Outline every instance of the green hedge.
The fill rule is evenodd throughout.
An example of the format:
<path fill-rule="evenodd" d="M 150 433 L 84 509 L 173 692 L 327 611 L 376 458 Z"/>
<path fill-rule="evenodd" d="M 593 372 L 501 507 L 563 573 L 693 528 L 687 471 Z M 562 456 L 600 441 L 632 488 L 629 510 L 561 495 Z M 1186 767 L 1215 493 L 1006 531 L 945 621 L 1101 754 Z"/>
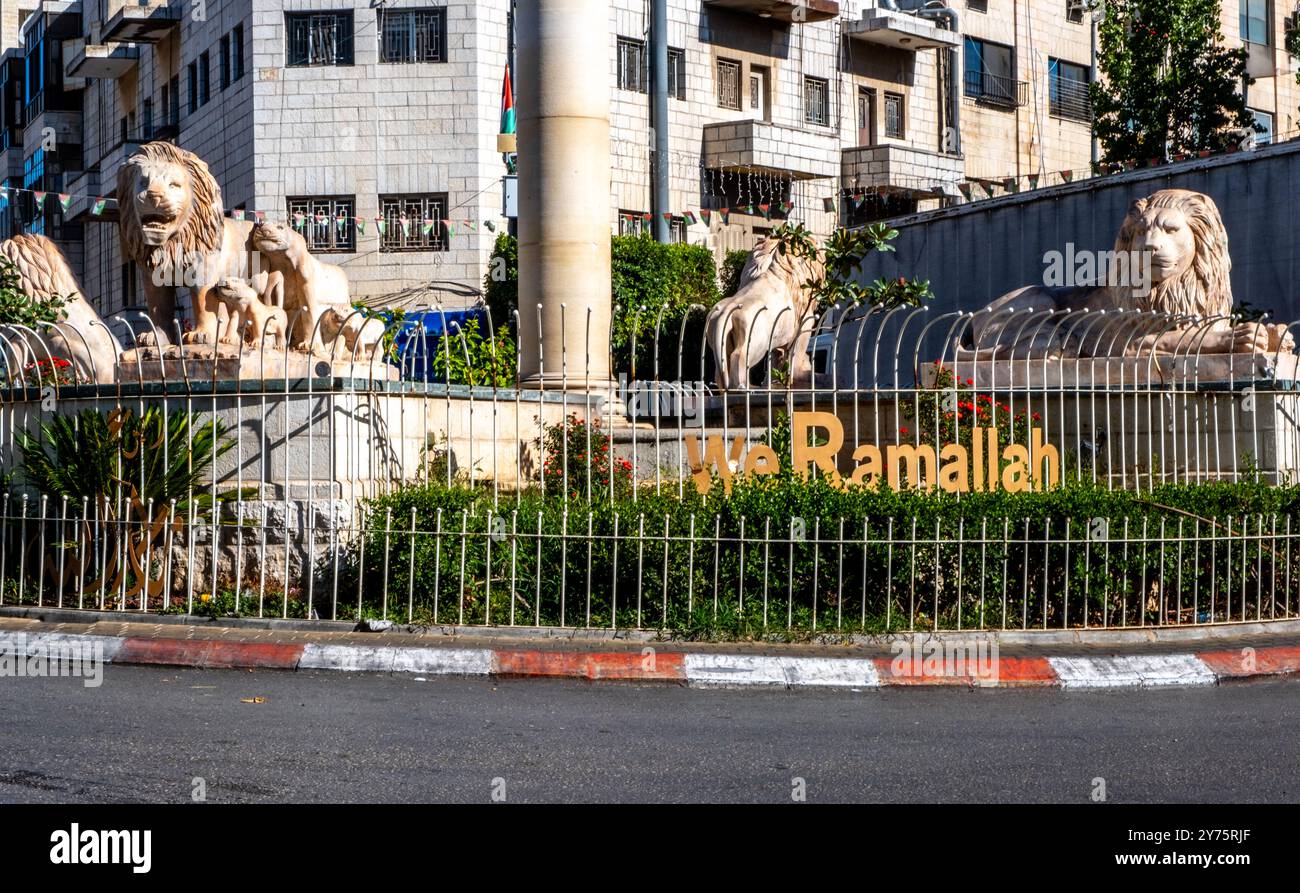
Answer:
<path fill-rule="evenodd" d="M 367 504 L 365 548 L 353 545 L 342 570 L 343 592 L 364 592 L 363 613 L 377 612 L 386 584 L 390 614 L 404 617 L 409 596 L 421 621 L 447 623 L 510 623 L 512 586 L 516 624 L 585 625 L 604 626 L 659 628 L 690 636 L 755 636 L 784 630 L 846 632 L 944 628 L 1051 627 L 1090 625 L 1206 621 L 1275 616 L 1286 609 L 1290 546 L 1280 535 L 1300 507 L 1300 490 L 1252 483 L 1163 486 L 1143 494 L 1077 483 L 1049 492 L 952 494 L 833 488 L 823 483 L 775 479 L 738 485 L 729 497 L 703 497 L 688 486 L 681 498 L 674 487 L 624 498 L 568 501 L 533 491 L 502 499 L 494 508 L 490 492 L 464 487 L 406 488 Z M 1198 546 L 1173 540 L 1181 533 L 1208 538 Z M 791 538 L 792 520 L 801 519 L 805 536 Z M 1094 519 L 1107 519 L 1106 537 L 1089 540 L 1100 531 Z M 1191 610 L 1193 588 L 1199 592 L 1196 615 Z M 1239 537 L 1243 514 L 1250 537 Z M 1275 517 L 1279 539 L 1269 537 Z M 724 542 L 714 547 L 715 528 Z"/>
<path fill-rule="evenodd" d="M 721 295 L 714 255 L 708 248 L 699 245 L 658 243 L 648 236 L 616 236 L 611 237 L 612 296 L 615 307 L 611 328 L 611 344 L 616 372 L 630 372 L 635 341 L 636 377 L 649 378 L 654 376 L 656 327 L 659 333 L 659 364 L 664 378 L 677 378 L 679 353 L 683 360 L 681 372 L 684 379 L 700 379 L 699 363 L 704 313 L 687 314 L 692 303 L 709 309 Z M 485 298 L 495 323 L 511 317 L 518 304 L 516 239 L 504 233 L 497 237 L 484 282 Z M 678 350 L 679 336 L 684 342 L 683 350 Z"/>

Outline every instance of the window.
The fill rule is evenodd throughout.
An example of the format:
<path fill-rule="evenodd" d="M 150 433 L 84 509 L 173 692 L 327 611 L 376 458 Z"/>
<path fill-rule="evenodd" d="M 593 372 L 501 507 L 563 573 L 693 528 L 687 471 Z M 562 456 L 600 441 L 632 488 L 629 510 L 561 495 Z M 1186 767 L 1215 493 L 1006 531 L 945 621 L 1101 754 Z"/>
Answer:
<path fill-rule="evenodd" d="M 330 197 L 289 197 L 287 201 L 290 223 L 305 239 L 310 250 L 317 252 L 350 252 L 355 250 L 355 197 Z"/>
<path fill-rule="evenodd" d="M 448 196 L 444 193 L 433 194 L 383 195 L 379 197 L 381 215 L 385 222 L 385 231 L 381 235 L 380 250 L 384 252 L 413 251 L 447 251 L 449 246 L 443 222 L 448 212 Z M 406 221 L 406 227 L 402 226 L 403 217 Z"/>
<path fill-rule="evenodd" d="M 987 0 L 967 0 L 966 7 L 974 12 L 987 13 Z"/>
<path fill-rule="evenodd" d="M 351 11 L 322 13 L 286 13 L 287 51 L 287 65 L 291 67 L 306 66 L 341 66 L 353 64 L 353 15 Z"/>
<path fill-rule="evenodd" d="M 884 97 L 885 136 L 889 138 L 903 139 L 905 134 L 904 113 L 904 97 L 900 94 L 885 92 Z"/>
<path fill-rule="evenodd" d="M 179 125 L 180 113 L 180 82 L 179 75 L 175 75 L 170 80 L 171 92 L 170 118 L 169 123 L 175 125 Z"/>
<path fill-rule="evenodd" d="M 169 123 L 168 118 L 170 110 L 170 84 L 164 83 L 161 88 L 160 103 L 160 110 L 165 123 Z"/>
<path fill-rule="evenodd" d="M 622 209 L 618 210 L 618 235 L 639 235 L 649 226 L 644 220 L 644 212 Z"/>
<path fill-rule="evenodd" d="M 244 30 L 242 24 L 235 26 L 231 33 L 232 80 L 236 81 L 243 77 L 244 71 L 244 61 L 243 48 Z"/>
<path fill-rule="evenodd" d="M 191 62 L 188 66 L 188 105 L 189 113 L 192 114 L 196 112 L 199 106 L 198 97 L 198 67 L 197 62 Z"/>
<path fill-rule="evenodd" d="M 446 10 L 442 8 L 429 9 L 380 11 L 381 35 L 381 62 L 390 63 L 447 62 L 446 39 Z"/>
<path fill-rule="evenodd" d="M 967 37 L 965 44 L 964 92 L 967 96 L 989 104 L 1007 107 L 1023 106 L 1027 100 L 1023 84 L 1016 81 L 1012 47 Z"/>
<path fill-rule="evenodd" d="M 134 307 L 137 301 L 136 288 L 136 270 L 134 262 L 128 262 L 121 265 L 121 278 L 123 301 L 122 305 L 124 309 Z"/>
<path fill-rule="evenodd" d="M 669 242 L 675 244 L 687 242 L 687 229 L 685 219 L 681 217 L 672 217 L 669 222 Z"/>
<path fill-rule="evenodd" d="M 153 132 L 153 104 L 152 99 L 144 99 L 142 103 L 142 137 L 147 140 L 152 138 Z"/>
<path fill-rule="evenodd" d="M 741 66 L 738 61 L 717 59 L 717 83 L 718 105 L 723 108 L 739 110 L 741 106 L 740 79 Z"/>
<path fill-rule="evenodd" d="M 207 104 L 210 98 L 210 54 L 204 51 L 199 58 L 199 105 L 202 106 Z"/>
<path fill-rule="evenodd" d="M 229 35 L 223 35 L 220 40 L 219 49 L 220 83 L 220 88 L 224 90 L 230 85 L 231 79 L 231 48 Z"/>
<path fill-rule="evenodd" d="M 629 38 L 619 37 L 617 41 L 617 81 L 619 89 L 637 92 L 646 92 L 646 69 L 645 46 L 642 41 Z"/>
<path fill-rule="evenodd" d="M 681 49 L 669 48 L 667 52 L 667 90 L 669 97 L 684 101 L 686 97 L 686 85 L 685 52 Z"/>
<path fill-rule="evenodd" d="M 1248 42 L 1267 45 L 1271 43 L 1270 38 L 1270 13 L 1268 0 L 1240 0 L 1240 30 L 1242 39 Z"/>
<path fill-rule="evenodd" d="M 1273 113 L 1250 109 L 1256 128 L 1255 144 L 1261 146 L 1271 144 L 1274 134 L 1274 118 Z"/>
<path fill-rule="evenodd" d="M 827 80 L 813 77 L 804 77 L 805 119 L 807 123 L 817 125 L 826 125 L 829 121 L 829 92 Z"/>
<path fill-rule="evenodd" d="M 1088 91 L 1089 77 L 1089 70 L 1086 66 L 1049 57 L 1049 93 L 1050 113 L 1055 116 L 1083 121 L 1092 121 L 1091 109 Z"/>
<path fill-rule="evenodd" d="M 1086 0 L 1066 0 L 1066 12 L 1067 20 L 1073 23 L 1081 23 L 1084 17 Z"/>

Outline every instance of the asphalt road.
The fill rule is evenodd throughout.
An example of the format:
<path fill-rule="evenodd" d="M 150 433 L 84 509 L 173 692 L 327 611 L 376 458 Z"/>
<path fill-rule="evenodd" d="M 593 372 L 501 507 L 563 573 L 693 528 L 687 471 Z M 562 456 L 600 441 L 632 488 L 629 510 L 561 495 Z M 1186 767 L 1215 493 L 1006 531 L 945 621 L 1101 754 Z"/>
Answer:
<path fill-rule="evenodd" d="M 808 802 L 1087 802 L 1101 777 L 1110 803 L 1300 801 L 1300 679 L 1215 688 L 1103 692 L 1040 690 L 730 691 L 556 681 L 458 679 L 301 672 L 200 671 L 108 666 L 101 688 L 85 688 L 78 679 L 0 678 L 0 802 L 186 802 L 201 777 L 208 802 L 489 802 L 495 794 L 511 802 L 789 802 L 801 782 Z"/>

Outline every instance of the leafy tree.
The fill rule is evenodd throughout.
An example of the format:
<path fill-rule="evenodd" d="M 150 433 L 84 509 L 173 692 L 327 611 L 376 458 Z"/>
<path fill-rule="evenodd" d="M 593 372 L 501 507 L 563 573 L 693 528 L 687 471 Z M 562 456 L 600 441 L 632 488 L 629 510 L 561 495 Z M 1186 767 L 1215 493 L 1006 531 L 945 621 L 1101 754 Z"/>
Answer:
<path fill-rule="evenodd" d="M 898 237 L 898 231 L 883 223 L 875 223 L 860 229 L 837 229 L 826 241 L 824 248 L 825 275 L 806 284 L 814 291 L 820 311 L 837 304 L 844 307 L 868 305 L 878 309 L 892 309 L 899 306 L 917 306 L 933 297 L 927 280 L 910 280 L 904 277 L 887 280 L 879 279 L 868 285 L 862 285 L 857 280 L 862 264 L 872 251 L 893 252 L 892 240 Z M 772 233 L 782 241 L 777 250 L 807 257 L 815 255 L 818 249 L 811 233 L 801 224 L 783 224 Z"/>
<path fill-rule="evenodd" d="M 1247 50 L 1226 47 L 1221 29 L 1221 0 L 1104 0 L 1104 16 L 1098 25 L 1098 62 L 1101 78 L 1089 87 L 1094 117 L 1093 129 L 1102 149 L 1102 163 L 1140 161 L 1205 150 L 1218 152 L 1241 142 L 1243 133 L 1256 129 L 1241 88 L 1252 81 L 1246 75 Z"/>

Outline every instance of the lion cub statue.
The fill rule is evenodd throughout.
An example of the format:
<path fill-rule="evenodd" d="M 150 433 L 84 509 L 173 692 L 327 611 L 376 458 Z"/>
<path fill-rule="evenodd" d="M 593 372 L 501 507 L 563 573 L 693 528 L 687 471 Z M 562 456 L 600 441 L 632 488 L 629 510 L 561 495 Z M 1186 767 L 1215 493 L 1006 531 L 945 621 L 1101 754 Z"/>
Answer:
<path fill-rule="evenodd" d="M 309 252 L 304 237 L 287 224 L 267 221 L 255 225 L 251 235 L 252 244 L 266 260 L 272 271 L 283 276 L 283 308 L 291 322 L 290 342 L 295 349 L 306 351 L 324 348 L 317 321 L 328 306 L 347 306 L 350 302 L 347 274 L 341 267 L 320 261 Z"/>
<path fill-rule="evenodd" d="M 386 327 L 381 320 L 355 312 L 350 308 L 329 306 L 322 312 L 319 325 L 319 333 L 324 342 L 332 344 L 341 339 L 347 358 L 353 361 L 373 358 L 381 343 Z M 338 352 L 337 344 L 333 349 Z"/>
<path fill-rule="evenodd" d="M 277 272 L 261 272 L 250 280 L 234 277 L 225 277 L 213 287 L 213 294 L 227 308 L 229 323 L 221 341 L 225 343 L 239 343 L 241 337 L 247 344 L 260 347 L 269 336 L 275 349 L 284 349 L 288 333 L 288 320 L 286 312 L 277 304 L 283 301 L 283 281 Z M 281 301 L 275 300 L 278 293 Z"/>

